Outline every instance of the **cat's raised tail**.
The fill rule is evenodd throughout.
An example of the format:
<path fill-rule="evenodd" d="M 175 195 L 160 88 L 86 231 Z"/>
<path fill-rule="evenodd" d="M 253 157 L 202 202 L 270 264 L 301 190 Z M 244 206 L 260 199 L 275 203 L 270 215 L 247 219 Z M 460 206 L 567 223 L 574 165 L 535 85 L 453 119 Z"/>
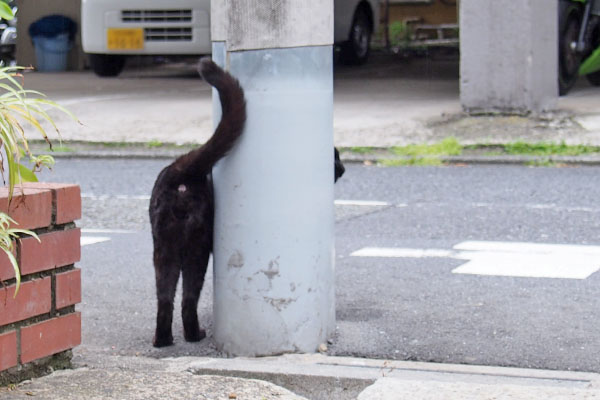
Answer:
<path fill-rule="evenodd" d="M 222 111 L 221 119 L 213 135 L 203 146 L 180 157 L 174 163 L 175 168 L 182 173 L 196 176 L 210 173 L 214 164 L 229 152 L 243 131 L 246 119 L 246 104 L 243 91 L 237 79 L 222 69 L 209 58 L 202 58 L 199 64 L 198 70 L 203 79 L 215 88 L 219 94 Z"/>

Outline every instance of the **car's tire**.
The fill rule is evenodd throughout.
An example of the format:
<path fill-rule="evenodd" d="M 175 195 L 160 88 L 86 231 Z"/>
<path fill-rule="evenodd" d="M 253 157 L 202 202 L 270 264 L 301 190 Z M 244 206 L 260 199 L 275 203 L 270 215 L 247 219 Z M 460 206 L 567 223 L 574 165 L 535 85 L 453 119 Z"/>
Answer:
<path fill-rule="evenodd" d="M 581 59 L 573 44 L 577 42 L 581 23 L 581 9 L 579 5 L 571 1 L 561 0 L 559 4 L 559 86 L 559 95 L 566 95 L 576 82 L 578 75 L 578 71 Z"/>
<path fill-rule="evenodd" d="M 118 75 L 123 69 L 125 65 L 125 56 L 121 55 L 97 54 L 89 54 L 89 59 L 91 68 L 98 76 L 105 77 L 114 77 Z"/>
<path fill-rule="evenodd" d="M 367 11 L 364 7 L 359 7 L 355 13 L 348 40 L 341 46 L 341 60 L 344 64 L 351 65 L 358 65 L 366 63 L 368 59 L 370 51 L 370 44 L 373 27 L 372 23 Z"/>

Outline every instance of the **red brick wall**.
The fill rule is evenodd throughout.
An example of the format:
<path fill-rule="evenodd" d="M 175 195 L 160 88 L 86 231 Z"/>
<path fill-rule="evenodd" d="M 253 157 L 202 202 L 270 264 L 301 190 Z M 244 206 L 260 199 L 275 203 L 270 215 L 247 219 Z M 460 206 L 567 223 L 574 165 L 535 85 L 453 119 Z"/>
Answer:
<path fill-rule="evenodd" d="M 80 260 L 80 230 L 72 221 L 81 218 L 81 199 L 79 186 L 70 184 L 30 183 L 16 189 L 9 208 L 6 188 L 0 188 L 0 211 L 6 212 L 19 223 L 15 227 L 34 230 L 39 236 L 41 243 L 27 235 L 15 243 L 15 255 L 21 268 L 21 286 L 15 298 L 15 274 L 6 254 L 0 252 L 0 301 L 0 379 L 3 373 L 10 373 L 14 368 L 71 349 L 81 343 L 81 316 L 73 306 L 81 301 L 81 271 L 73 265 Z"/>

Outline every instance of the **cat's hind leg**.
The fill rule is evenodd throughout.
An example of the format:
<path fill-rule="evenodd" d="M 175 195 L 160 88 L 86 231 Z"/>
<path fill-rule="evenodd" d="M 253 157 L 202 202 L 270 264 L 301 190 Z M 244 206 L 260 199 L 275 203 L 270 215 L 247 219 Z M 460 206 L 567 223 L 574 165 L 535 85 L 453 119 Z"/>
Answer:
<path fill-rule="evenodd" d="M 200 329 L 197 313 L 197 307 L 204 281 L 208 263 L 210 251 L 202 248 L 199 246 L 188 254 L 184 259 L 182 267 L 182 284 L 183 288 L 182 301 L 182 316 L 185 340 L 189 342 L 196 342 L 206 338 L 205 330 Z"/>
<path fill-rule="evenodd" d="M 179 264 L 171 258 L 165 248 L 160 249 L 155 249 L 154 259 L 156 283 L 157 305 L 157 314 L 156 329 L 153 344 L 156 347 L 161 347 L 173 345 L 172 326 L 174 300 L 177 284 L 179 278 L 180 270 Z"/>

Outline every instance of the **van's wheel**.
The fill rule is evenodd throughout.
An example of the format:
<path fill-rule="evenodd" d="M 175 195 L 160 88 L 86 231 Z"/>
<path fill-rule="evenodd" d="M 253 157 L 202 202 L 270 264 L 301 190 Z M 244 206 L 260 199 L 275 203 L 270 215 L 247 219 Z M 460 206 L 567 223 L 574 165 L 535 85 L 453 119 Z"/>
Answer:
<path fill-rule="evenodd" d="M 571 89 L 577 80 L 580 63 L 580 56 L 575 48 L 577 42 L 581 24 L 581 12 L 579 6 L 571 2 L 561 1 L 559 9 L 559 95 L 565 95 Z"/>
<path fill-rule="evenodd" d="M 353 65 L 357 65 L 364 64 L 368 59 L 370 48 L 370 44 L 372 32 L 372 25 L 369 17 L 364 8 L 359 8 L 355 14 L 348 41 L 343 44 L 341 50 L 341 59 L 344 64 Z"/>
<path fill-rule="evenodd" d="M 121 55 L 103 54 L 89 54 L 89 59 L 91 68 L 98 76 L 105 77 L 113 77 L 118 75 L 123 69 L 125 65 L 125 56 Z"/>

